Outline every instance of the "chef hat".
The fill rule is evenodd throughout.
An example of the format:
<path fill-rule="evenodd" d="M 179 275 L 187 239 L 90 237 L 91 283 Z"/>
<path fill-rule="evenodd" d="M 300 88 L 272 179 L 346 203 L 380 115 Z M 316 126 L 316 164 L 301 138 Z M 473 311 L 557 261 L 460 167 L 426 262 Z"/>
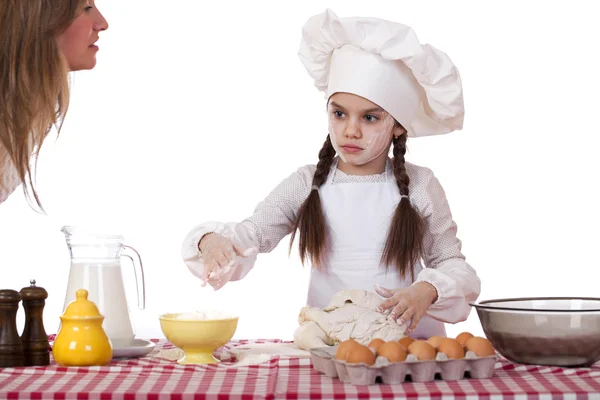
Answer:
<path fill-rule="evenodd" d="M 445 134 L 462 128 L 464 116 L 462 85 L 458 70 L 446 54 L 427 44 L 420 44 L 413 29 L 399 23 L 373 18 L 339 18 L 329 9 L 323 13 L 312 17 L 304 24 L 299 56 L 318 89 L 324 92 L 327 99 L 336 92 L 346 92 L 361 96 L 380 106 L 401 123 L 411 137 Z"/>

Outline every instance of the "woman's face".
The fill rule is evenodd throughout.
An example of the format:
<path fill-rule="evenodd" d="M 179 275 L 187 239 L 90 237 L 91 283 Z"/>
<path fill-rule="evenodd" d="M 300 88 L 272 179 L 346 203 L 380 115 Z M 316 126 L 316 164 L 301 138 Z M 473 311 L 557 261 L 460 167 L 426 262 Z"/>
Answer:
<path fill-rule="evenodd" d="M 59 48 L 65 57 L 67 61 L 70 71 L 74 71 L 94 68 L 96 64 L 96 53 L 99 48 L 95 44 L 99 37 L 99 32 L 108 29 L 108 23 L 98 9 L 96 8 L 94 0 L 89 0 L 85 6 L 83 11 L 64 32 L 58 35 L 56 39 Z"/>
<path fill-rule="evenodd" d="M 394 135 L 398 135 L 404 132 L 402 128 L 396 125 L 394 118 L 377 105 L 362 97 L 347 93 L 336 93 L 331 96 L 328 104 L 329 124 L 329 132 L 332 143 L 337 153 L 344 162 L 355 166 L 365 165 L 381 157 L 386 157 Z"/>

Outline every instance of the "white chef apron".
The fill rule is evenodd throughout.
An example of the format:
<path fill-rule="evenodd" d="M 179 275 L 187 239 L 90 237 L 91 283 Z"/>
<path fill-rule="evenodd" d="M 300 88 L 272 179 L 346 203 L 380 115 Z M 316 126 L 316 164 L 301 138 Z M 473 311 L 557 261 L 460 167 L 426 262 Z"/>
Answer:
<path fill-rule="evenodd" d="M 327 254 L 322 270 L 312 267 L 309 284 L 307 304 L 314 307 L 323 308 L 329 303 L 333 295 L 341 290 L 356 289 L 374 291 L 374 285 L 378 284 L 389 289 L 408 287 L 412 284 L 410 273 L 402 280 L 394 267 L 387 268 L 380 263 L 388 231 L 397 205 L 400 199 L 400 194 L 389 159 L 386 168 L 386 181 L 374 183 L 332 183 L 338 166 L 336 160 L 327 180 L 319 190 L 325 217 L 329 227 L 331 251 Z M 415 331 L 409 335 L 415 338 L 428 338 L 435 335 L 446 336 L 444 324 L 425 315 L 420 321 Z M 415 278 L 423 268 L 419 261 L 413 268 Z"/>

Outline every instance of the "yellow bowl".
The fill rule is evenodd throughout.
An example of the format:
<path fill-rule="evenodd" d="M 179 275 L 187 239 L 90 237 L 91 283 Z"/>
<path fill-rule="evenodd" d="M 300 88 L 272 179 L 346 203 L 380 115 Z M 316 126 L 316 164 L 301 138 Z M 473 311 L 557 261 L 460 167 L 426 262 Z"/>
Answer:
<path fill-rule="evenodd" d="M 191 320 L 177 319 L 178 313 L 163 314 L 159 318 L 162 331 L 169 342 L 183 350 L 184 356 L 178 360 L 178 364 L 209 364 L 221 362 L 213 356 L 213 352 L 230 341 L 236 331 L 238 322 L 238 317 L 226 319 L 212 320 Z"/>

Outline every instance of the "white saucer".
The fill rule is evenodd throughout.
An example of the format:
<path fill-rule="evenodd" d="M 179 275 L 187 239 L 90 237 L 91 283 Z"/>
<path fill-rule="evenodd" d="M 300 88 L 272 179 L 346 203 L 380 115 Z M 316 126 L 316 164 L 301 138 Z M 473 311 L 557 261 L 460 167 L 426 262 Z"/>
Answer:
<path fill-rule="evenodd" d="M 140 339 L 134 339 L 133 343 L 129 347 L 119 348 L 113 348 L 113 358 L 141 357 L 147 354 L 155 347 L 155 343 L 148 341 Z"/>

